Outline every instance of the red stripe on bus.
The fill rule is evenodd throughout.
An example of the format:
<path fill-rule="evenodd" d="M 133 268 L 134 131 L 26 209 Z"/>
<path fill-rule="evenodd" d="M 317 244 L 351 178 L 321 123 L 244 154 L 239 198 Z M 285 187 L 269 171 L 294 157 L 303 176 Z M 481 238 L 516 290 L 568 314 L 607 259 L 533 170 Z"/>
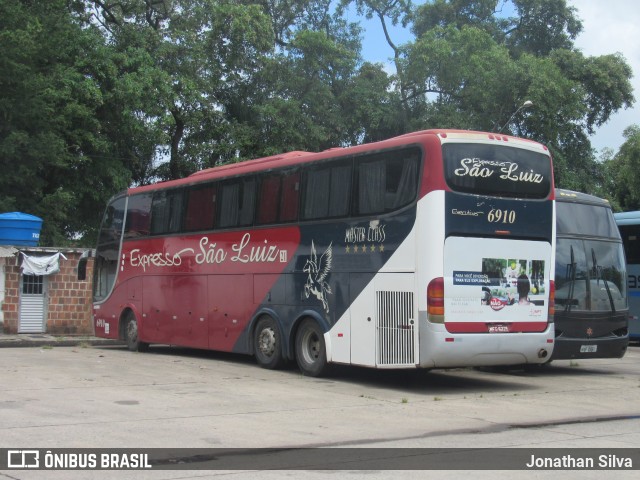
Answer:
<path fill-rule="evenodd" d="M 488 324 L 483 322 L 445 322 L 445 326 L 448 332 L 453 333 L 490 333 L 489 330 L 490 325 L 496 325 L 492 323 Z M 521 322 L 505 323 L 497 322 L 506 325 L 509 327 L 509 333 L 530 332 L 544 332 L 548 326 L 547 322 Z"/>

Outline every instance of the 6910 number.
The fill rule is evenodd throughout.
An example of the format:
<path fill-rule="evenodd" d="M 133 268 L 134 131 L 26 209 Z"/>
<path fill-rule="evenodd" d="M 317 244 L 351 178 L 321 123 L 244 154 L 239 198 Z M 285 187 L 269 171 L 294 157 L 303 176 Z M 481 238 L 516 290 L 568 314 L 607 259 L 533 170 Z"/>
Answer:
<path fill-rule="evenodd" d="M 487 218 L 490 223 L 498 223 L 511 224 L 515 223 L 516 219 L 516 212 L 513 210 L 491 209 L 489 213 Z"/>

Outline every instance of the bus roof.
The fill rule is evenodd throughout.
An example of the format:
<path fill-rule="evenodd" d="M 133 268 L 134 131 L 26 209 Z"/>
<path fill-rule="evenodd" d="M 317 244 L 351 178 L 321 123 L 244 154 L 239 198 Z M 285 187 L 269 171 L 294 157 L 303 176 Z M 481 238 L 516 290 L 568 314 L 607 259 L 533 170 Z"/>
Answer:
<path fill-rule="evenodd" d="M 413 132 L 377 142 L 348 147 L 340 147 L 332 148 L 319 152 L 293 151 L 271 156 L 222 165 L 198 171 L 185 178 L 157 183 L 128 189 L 126 193 L 131 194 L 198 183 L 206 180 L 210 180 L 273 169 L 291 167 L 305 163 L 339 156 L 356 155 L 361 153 L 387 149 L 396 147 L 416 145 L 424 142 L 436 140 L 440 143 L 446 143 L 450 141 L 458 141 L 471 140 L 489 143 L 499 142 L 505 144 L 509 141 L 511 145 L 535 150 L 548 155 L 548 149 L 543 145 L 531 140 L 499 134 L 484 132 L 450 129 L 433 129 Z"/>
<path fill-rule="evenodd" d="M 611 207 L 609 201 L 605 199 L 592 195 L 570 190 L 555 188 L 556 198 L 557 201 L 572 203 L 581 203 Z"/>
<path fill-rule="evenodd" d="M 441 139 L 442 143 L 449 141 L 461 141 L 470 140 L 491 142 L 496 141 L 507 143 L 508 142 L 515 143 L 517 146 L 537 150 L 548 155 L 549 149 L 544 145 L 529 139 L 502 134 L 469 130 L 451 129 L 430 129 L 409 133 L 395 138 L 404 138 L 426 134 L 436 135 Z"/>
<path fill-rule="evenodd" d="M 640 211 L 632 211 L 628 212 L 614 213 L 614 217 L 618 225 L 633 225 L 640 224 Z"/>

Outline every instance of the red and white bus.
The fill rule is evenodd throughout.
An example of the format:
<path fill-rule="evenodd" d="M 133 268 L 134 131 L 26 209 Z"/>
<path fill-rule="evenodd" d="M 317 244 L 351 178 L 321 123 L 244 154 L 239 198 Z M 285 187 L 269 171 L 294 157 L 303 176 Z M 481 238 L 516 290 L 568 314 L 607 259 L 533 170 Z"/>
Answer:
<path fill-rule="evenodd" d="M 106 210 L 98 240 L 94 273 L 94 324 L 97 337 L 126 339 L 131 350 L 142 350 L 155 343 L 251 354 L 262 367 L 275 368 L 294 358 L 305 375 L 321 375 L 329 362 L 380 368 L 422 368 L 544 363 L 553 350 L 553 276 L 555 248 L 554 190 L 551 156 L 545 147 L 535 142 L 491 133 L 450 130 L 427 130 L 369 144 L 314 153 L 296 152 L 208 169 L 179 180 L 134 188 L 113 197 Z"/>

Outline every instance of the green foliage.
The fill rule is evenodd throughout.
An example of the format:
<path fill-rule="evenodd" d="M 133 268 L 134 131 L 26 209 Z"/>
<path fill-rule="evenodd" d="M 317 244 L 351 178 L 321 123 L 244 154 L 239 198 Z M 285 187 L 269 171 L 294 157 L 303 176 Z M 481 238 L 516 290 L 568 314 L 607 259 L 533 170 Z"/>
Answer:
<path fill-rule="evenodd" d="M 93 68 L 103 60 L 101 47 L 103 39 L 93 27 L 82 28 L 80 19 L 66 7 L 75 5 L 62 0 L 46 2 L 20 2 L 1 0 L 0 5 L 0 49 L 3 53 L 0 68 L 0 89 L 3 93 L 0 108 L 0 166 L 4 174 L 0 178 L 0 211 L 24 211 L 45 219 L 41 239 L 43 245 L 65 245 L 77 233 L 89 230 L 95 224 L 94 213 L 102 209 L 106 199 L 103 187 L 98 195 L 86 185 L 87 175 L 92 175 L 99 163 L 109 163 L 110 175 L 98 180 L 111 190 L 124 188 L 129 180 L 121 161 L 113 156 L 110 140 L 104 135 L 97 113 L 105 106 L 105 98 Z"/>
<path fill-rule="evenodd" d="M 623 58 L 616 54 L 586 58 L 572 44 L 582 27 L 574 8 L 567 5 L 565 0 L 514 0 L 510 2 L 517 13 L 512 19 L 497 14 L 502 2 L 487 0 L 435 0 L 415 9 L 414 22 L 416 41 L 404 46 L 402 59 L 398 64 L 403 73 L 397 76 L 404 82 L 403 89 L 413 101 L 405 105 L 412 129 L 443 126 L 494 131 L 499 130 L 536 140 L 548 145 L 556 155 L 556 185 L 592 193 L 604 192 L 605 180 L 602 166 L 596 160 L 587 137 L 617 110 L 628 107 L 634 102 L 630 80 L 632 72 Z M 526 99 L 534 103 L 532 108 L 520 109 Z"/>
<path fill-rule="evenodd" d="M 541 141 L 554 152 L 556 185 L 611 197 L 622 208 L 639 208 L 640 193 L 634 181 L 639 155 L 637 126 L 628 130 L 625 146 L 602 162 L 596 161 L 588 136 L 620 109 L 632 106 L 631 70 L 620 54 L 586 57 L 572 45 L 582 27 L 574 9 L 564 0 L 431 0 L 414 7 L 409 0 L 103 0 L 0 0 L 0 169 L 0 211 L 24 211 L 44 218 L 42 245 L 92 244 L 106 199 L 128 186 L 182 177 L 198 169 L 293 150 L 317 150 L 378 140 L 425 128 L 458 128 L 501 131 Z M 346 19 L 350 6 L 362 16 L 379 20 L 393 56 L 393 74 L 385 66 L 361 61 L 361 26 Z M 395 42 L 389 27 L 400 24 L 410 28 L 416 38 L 401 45 Z M 501 13 L 506 3 L 514 13 L 510 18 Z M 533 102 L 533 108 L 520 109 L 525 99 Z"/>
<path fill-rule="evenodd" d="M 612 159 L 605 163 L 607 176 L 611 181 L 609 188 L 613 195 L 617 206 L 623 211 L 640 210 L 640 182 L 638 174 L 640 170 L 640 126 L 634 125 L 627 128 L 624 133 L 625 141 L 617 153 Z"/>
<path fill-rule="evenodd" d="M 525 52 L 540 56 L 546 56 L 557 50 L 571 50 L 573 46 L 573 41 L 582 30 L 582 24 L 576 16 L 576 8 L 568 6 L 566 0 L 513 0 L 512 2 L 518 14 L 516 18 L 510 19 L 504 28 L 505 40 L 511 52 L 516 56 L 521 52 Z"/>

